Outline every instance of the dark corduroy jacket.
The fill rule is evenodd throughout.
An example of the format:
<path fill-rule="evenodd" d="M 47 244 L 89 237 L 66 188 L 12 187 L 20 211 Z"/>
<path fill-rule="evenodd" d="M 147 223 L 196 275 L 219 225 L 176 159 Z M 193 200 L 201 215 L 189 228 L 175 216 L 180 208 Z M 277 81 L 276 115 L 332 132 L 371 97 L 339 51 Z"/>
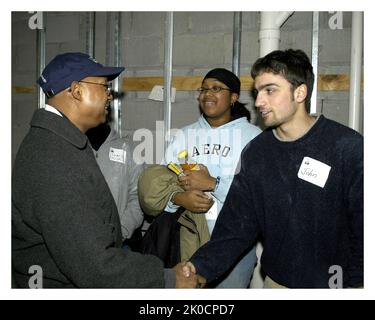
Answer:
<path fill-rule="evenodd" d="M 28 287 L 30 278 L 29 269 L 35 265 L 40 266 L 43 273 L 43 287 L 88 287 L 93 288 L 110 287 L 114 288 L 157 287 L 164 287 L 164 274 L 162 262 L 154 256 L 135 253 L 121 250 L 121 229 L 116 205 L 87 141 L 87 137 L 66 118 L 44 110 L 37 110 L 33 117 L 30 130 L 20 147 L 14 166 L 12 180 L 12 264 L 15 283 L 20 287 Z"/>

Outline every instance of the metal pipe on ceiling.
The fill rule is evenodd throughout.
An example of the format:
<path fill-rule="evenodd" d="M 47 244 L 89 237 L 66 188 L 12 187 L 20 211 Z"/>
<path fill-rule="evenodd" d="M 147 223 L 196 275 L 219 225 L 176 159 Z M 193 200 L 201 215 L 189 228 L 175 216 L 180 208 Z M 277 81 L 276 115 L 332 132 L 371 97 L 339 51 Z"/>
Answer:
<path fill-rule="evenodd" d="M 106 29 L 107 34 L 106 41 L 106 64 L 108 65 L 121 66 L 121 47 L 120 43 L 121 35 L 121 12 L 108 12 L 106 16 L 107 20 Z M 111 126 L 122 138 L 121 108 L 121 96 L 119 93 L 119 86 L 121 75 L 113 81 L 113 95 L 114 99 L 112 103 L 113 109 Z"/>
<path fill-rule="evenodd" d="M 319 46 L 318 48 L 319 42 L 319 12 L 313 12 L 312 38 L 312 47 L 311 62 L 315 76 L 312 95 L 311 94 L 310 107 L 310 114 L 315 115 L 317 112 L 317 94 L 318 90 L 317 90 L 318 68 L 318 52 Z"/>
<path fill-rule="evenodd" d="M 95 58 L 95 34 L 96 16 L 95 12 L 87 12 L 86 15 L 86 53 L 90 55 L 91 57 Z"/>
<path fill-rule="evenodd" d="M 260 21 L 259 41 L 260 43 L 260 57 L 264 56 L 272 51 L 279 49 L 280 37 L 280 28 L 293 13 L 293 11 L 279 12 L 275 12 L 269 11 L 271 12 L 261 12 Z"/>
<path fill-rule="evenodd" d="M 121 99 L 119 94 L 119 90 L 120 76 L 113 81 L 113 89 L 115 94 L 115 98 L 113 102 L 114 108 L 114 128 L 118 134 L 122 137 L 122 121 L 121 123 L 122 116 Z M 121 65 L 121 47 L 120 43 L 121 35 L 121 13 L 117 11 L 114 15 L 114 22 L 113 20 L 114 26 L 114 65 L 118 67 Z"/>
<path fill-rule="evenodd" d="M 38 68 L 38 75 L 41 75 L 45 67 L 46 57 L 46 13 L 42 12 L 41 14 L 42 20 L 42 28 L 37 30 L 37 50 L 38 64 L 37 62 Z M 39 86 L 38 97 L 38 107 L 41 108 L 45 108 L 46 103 L 45 100 L 45 95 L 42 89 Z"/>
<path fill-rule="evenodd" d="M 164 86 L 163 90 L 164 112 L 164 133 L 165 137 L 164 142 L 164 149 L 165 151 L 170 140 L 171 118 L 171 101 L 172 79 L 172 66 L 173 44 L 173 12 L 166 12 L 165 21 L 165 31 L 164 54 Z"/>
<path fill-rule="evenodd" d="M 240 61 L 241 45 L 242 23 L 242 12 L 234 12 L 233 23 L 233 46 L 232 67 L 232 72 L 238 76 L 239 78 L 240 76 Z"/>
<path fill-rule="evenodd" d="M 362 60 L 363 42 L 363 12 L 352 12 L 352 28 L 351 51 L 351 60 L 350 83 L 349 110 L 349 126 L 356 131 L 360 131 L 360 121 L 361 111 L 360 107 L 361 87 Z"/>

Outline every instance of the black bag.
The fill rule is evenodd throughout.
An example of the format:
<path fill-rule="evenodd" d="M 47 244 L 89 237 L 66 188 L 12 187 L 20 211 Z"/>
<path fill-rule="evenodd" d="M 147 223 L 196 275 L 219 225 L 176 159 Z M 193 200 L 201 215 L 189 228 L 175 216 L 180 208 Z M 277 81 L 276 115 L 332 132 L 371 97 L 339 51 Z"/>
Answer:
<path fill-rule="evenodd" d="M 164 263 L 164 268 L 171 268 L 180 262 L 181 258 L 180 251 L 180 224 L 177 222 L 184 209 L 180 208 L 177 212 L 173 213 L 165 212 L 156 217 L 147 230 L 140 244 L 140 252 L 144 254 L 151 254 L 160 258 Z"/>

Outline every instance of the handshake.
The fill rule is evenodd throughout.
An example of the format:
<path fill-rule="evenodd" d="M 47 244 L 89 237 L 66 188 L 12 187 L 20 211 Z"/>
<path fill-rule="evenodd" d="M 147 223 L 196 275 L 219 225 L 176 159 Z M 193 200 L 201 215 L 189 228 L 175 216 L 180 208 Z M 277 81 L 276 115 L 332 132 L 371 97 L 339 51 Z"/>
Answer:
<path fill-rule="evenodd" d="M 176 265 L 173 269 L 175 271 L 176 277 L 176 288 L 200 288 L 204 287 L 206 283 L 206 279 L 205 278 L 201 276 L 196 274 L 196 270 L 194 266 L 191 262 L 180 262 L 180 263 Z"/>

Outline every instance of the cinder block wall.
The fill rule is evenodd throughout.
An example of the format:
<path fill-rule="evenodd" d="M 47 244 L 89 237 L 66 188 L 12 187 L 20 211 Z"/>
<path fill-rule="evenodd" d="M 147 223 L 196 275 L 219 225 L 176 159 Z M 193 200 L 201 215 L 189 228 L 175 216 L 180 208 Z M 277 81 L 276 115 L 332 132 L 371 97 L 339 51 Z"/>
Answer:
<path fill-rule="evenodd" d="M 216 67 L 232 68 L 233 12 L 175 12 L 174 18 L 173 75 L 203 75 L 209 70 Z M 121 12 L 121 60 L 126 69 L 122 76 L 162 76 L 164 65 L 164 12 Z M 319 74 L 349 74 L 350 67 L 351 17 L 349 12 L 343 13 L 343 30 L 333 30 L 329 28 L 328 21 L 332 14 L 323 11 L 320 16 L 319 51 Z M 20 12 L 12 12 L 12 86 L 33 86 L 37 77 L 36 30 L 31 30 L 28 26 L 28 21 L 32 14 Z M 46 22 L 46 58 L 47 62 L 59 53 L 71 51 L 86 51 L 86 35 L 85 12 L 48 12 Z M 122 129 L 124 136 L 140 128 L 155 130 L 155 120 L 163 120 L 163 102 L 148 100 L 149 92 L 126 92 L 122 102 Z M 295 12 L 282 27 L 280 49 L 301 48 L 311 55 L 312 24 L 312 12 Z M 12 160 L 20 143 L 27 131 L 32 114 L 37 107 L 37 90 L 33 93 L 12 93 Z M 259 43 L 258 39 L 260 14 L 256 12 L 243 12 L 242 23 L 241 75 L 248 75 L 252 64 L 259 55 Z M 318 110 L 328 117 L 344 124 L 348 123 L 349 92 L 330 92 L 318 93 Z M 196 120 L 199 116 L 196 92 L 176 92 L 176 102 L 172 104 L 172 128 L 179 128 Z M 107 43 L 109 13 L 99 11 L 96 15 L 95 44 L 95 58 L 104 64 L 110 61 Z M 253 116 L 253 122 L 257 121 L 257 116 L 250 93 L 242 91 L 240 100 L 246 103 Z"/>
<path fill-rule="evenodd" d="M 37 69 L 36 62 L 36 33 L 28 28 L 28 15 L 24 13 L 12 13 L 12 86 L 29 86 L 34 84 Z M 29 122 L 33 113 L 37 106 L 37 95 L 34 93 L 26 93 L 18 94 L 12 93 L 12 161 L 22 140 L 27 132 Z"/>

